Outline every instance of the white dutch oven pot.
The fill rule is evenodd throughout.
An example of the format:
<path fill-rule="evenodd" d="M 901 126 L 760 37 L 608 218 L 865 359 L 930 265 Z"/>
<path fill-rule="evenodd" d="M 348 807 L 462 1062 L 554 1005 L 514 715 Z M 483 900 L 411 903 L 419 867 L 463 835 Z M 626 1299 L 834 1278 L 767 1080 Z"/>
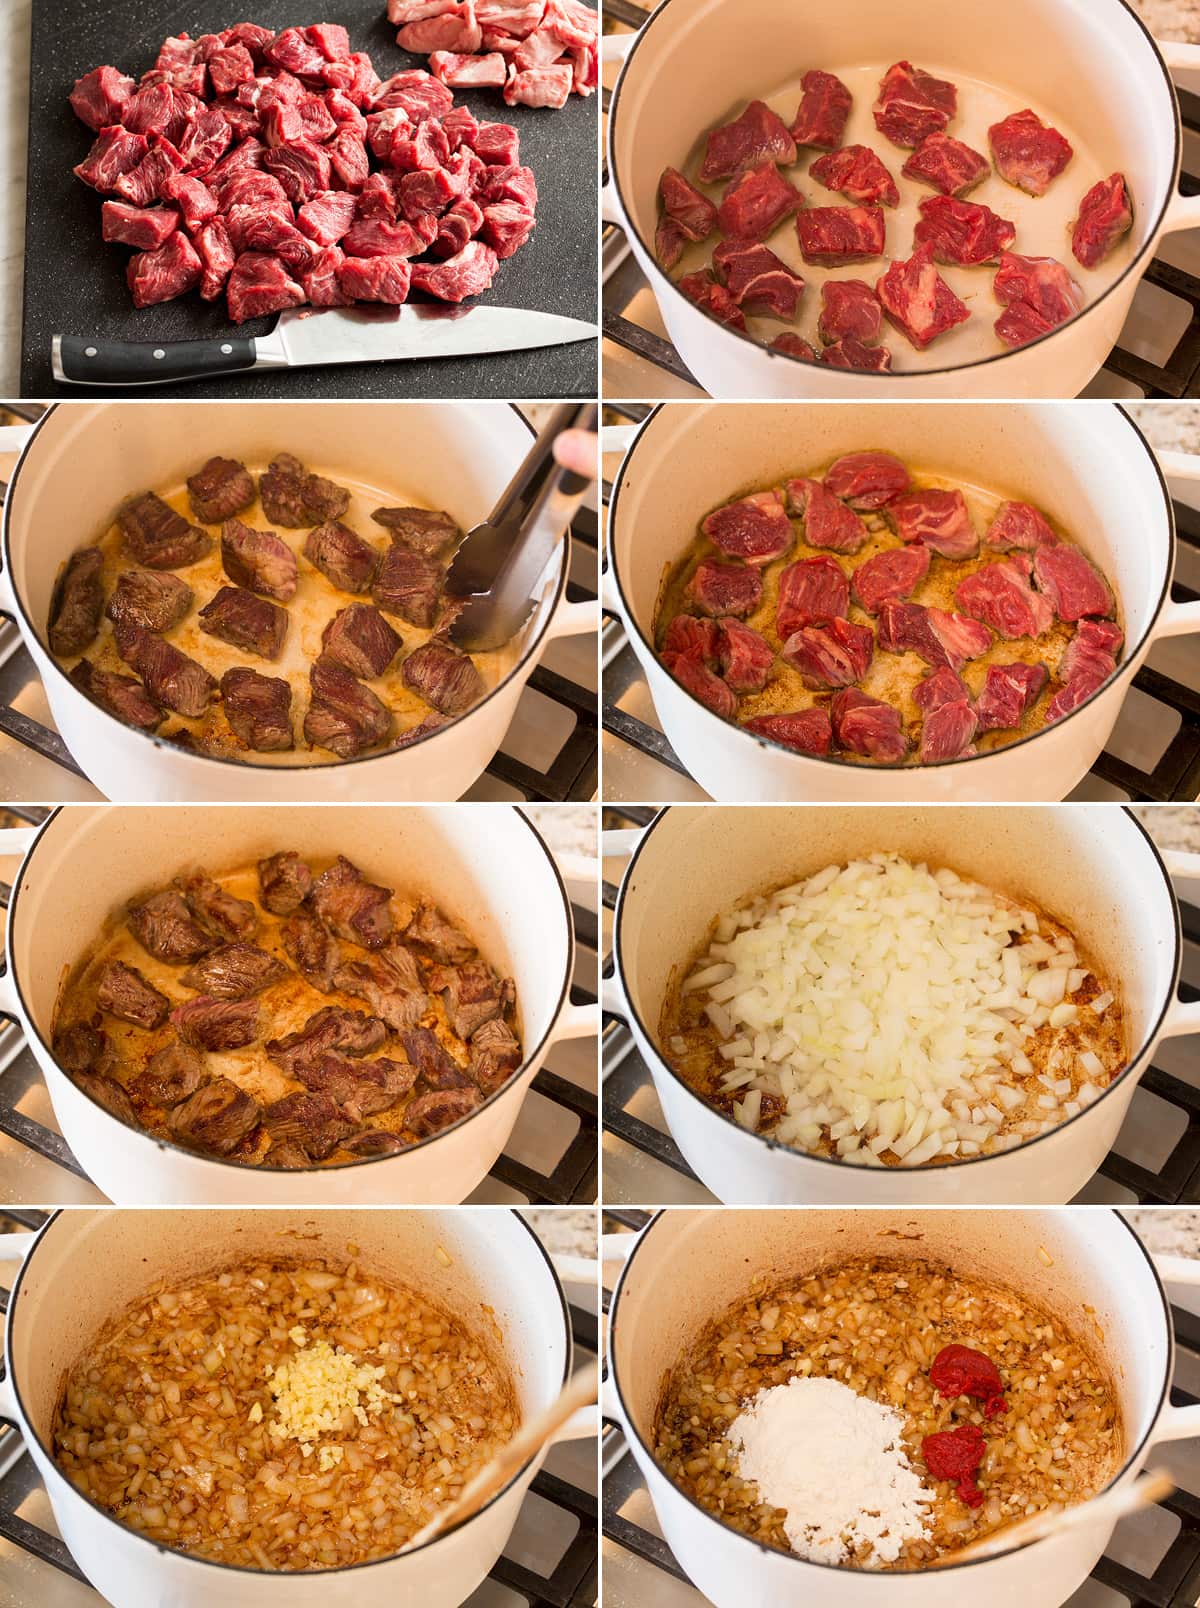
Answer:
<path fill-rule="evenodd" d="M 512 807 L 452 805 L 438 808 L 180 807 L 169 810 L 103 806 L 64 806 L 39 829 L 0 830 L 0 852 L 28 852 L 14 883 L 7 919 L 7 967 L 0 979 L 0 1010 L 18 1022 L 42 1070 L 64 1139 L 97 1187 L 118 1204 L 454 1203 L 465 1199 L 487 1174 L 506 1144 L 533 1080 L 554 1043 L 596 1033 L 596 1007 L 569 1004 L 575 942 L 568 899 L 553 859 L 532 825 Z M 460 1122 L 394 1156 L 366 1159 L 342 1167 L 268 1171 L 194 1153 L 123 1124 L 84 1093 L 56 1063 L 51 1048 L 52 1018 L 60 989 L 92 940 L 133 896 L 161 887 L 186 868 L 230 869 L 285 848 L 314 857 L 345 851 L 377 882 L 429 896 L 476 935 L 483 955 L 502 975 L 514 977 L 525 1061 L 520 1071 Z"/>
<path fill-rule="evenodd" d="M 604 1414 L 620 1422 L 650 1493 L 666 1540 L 684 1571 L 717 1608 L 961 1608 L 966 1593 L 974 1608 L 1058 1608 L 1086 1578 L 1108 1545 L 1112 1521 L 1100 1520 L 989 1559 L 908 1574 L 850 1570 L 804 1560 L 753 1541 L 722 1524 L 680 1491 L 656 1464 L 652 1452 L 654 1418 L 666 1375 L 708 1322 L 717 1317 L 759 1278 L 784 1279 L 831 1261 L 857 1256 L 920 1257 L 948 1263 L 957 1273 L 1005 1282 L 1062 1317 L 1106 1364 L 1122 1409 L 1127 1458 L 1113 1485 L 1131 1484 L 1157 1444 L 1200 1435 L 1200 1405 L 1174 1409 L 1168 1401 L 1175 1346 L 1163 1282 L 1200 1283 L 1200 1263 L 1170 1257 L 1155 1265 L 1127 1223 L 1109 1210 L 970 1212 L 714 1212 L 677 1209 L 660 1213 L 628 1248 L 606 1239 L 605 1255 L 628 1254 L 611 1308 Z"/>
<path fill-rule="evenodd" d="M 67 1372 L 101 1329 L 161 1278 L 186 1279 L 250 1257 L 344 1256 L 352 1242 L 364 1267 L 412 1286 L 472 1322 L 489 1306 L 499 1324 L 523 1416 L 529 1417 L 554 1401 L 571 1371 L 572 1343 L 566 1301 L 553 1265 L 535 1235 L 514 1212 L 321 1211 L 274 1213 L 228 1210 L 203 1214 L 78 1210 L 58 1214 L 38 1234 L 0 1237 L 0 1259 L 25 1258 L 11 1295 L 6 1328 L 6 1378 L 0 1386 L 0 1413 L 17 1425 L 44 1483 L 62 1537 L 84 1574 L 114 1608 L 255 1608 L 274 1603 L 283 1608 L 452 1608 L 469 1596 L 503 1551 L 542 1456 L 533 1459 L 468 1523 L 407 1554 L 352 1567 L 309 1573 L 269 1573 L 197 1559 L 162 1547 L 118 1523 L 71 1484 L 51 1457 L 53 1418 Z M 558 1440 L 595 1435 L 596 1411 L 591 1407 L 570 1418 Z M 451 1259 L 449 1268 L 435 1252 L 439 1245 Z"/>
<path fill-rule="evenodd" d="M 1069 1201 L 1088 1182 L 1112 1147 L 1137 1086 L 1162 1039 L 1200 1032 L 1200 1003 L 1186 1004 L 1177 997 L 1181 952 L 1180 914 L 1168 875 L 1200 880 L 1200 855 L 1160 854 L 1133 815 L 1110 805 L 909 809 L 884 807 L 723 808 L 686 806 L 662 810 L 640 838 L 622 884 L 614 923 L 616 973 L 603 999 L 604 1008 L 626 1019 L 653 1078 L 668 1127 L 690 1167 L 717 1199 L 733 1204 L 914 1205 L 1060 1204 Z M 837 863 L 884 851 L 943 866 L 1038 905 L 1065 923 L 1119 992 L 1126 1011 L 1128 1068 L 1097 1100 L 1057 1128 L 1010 1151 L 923 1168 L 870 1168 L 811 1155 L 741 1127 L 692 1092 L 658 1052 L 659 1020 L 672 975 L 706 944 L 714 917 L 758 895 Z M 605 854 L 621 852 L 637 834 L 606 834 Z"/>
<path fill-rule="evenodd" d="M 937 0 L 899 6 L 892 0 L 849 0 L 832 7 L 806 7 L 799 35 L 793 8 L 780 0 L 664 0 L 638 34 L 602 38 L 605 60 L 625 59 L 610 105 L 606 214 L 623 228 L 656 296 L 667 330 L 685 364 L 712 396 L 734 398 L 1064 397 L 1078 395 L 1104 364 L 1125 323 L 1137 287 L 1164 236 L 1200 225 L 1200 200 L 1178 193 L 1183 133 L 1169 68 L 1200 68 L 1200 47 L 1155 42 L 1126 0 L 1010 0 L 965 6 Z M 728 108 L 765 94 L 809 67 L 839 65 L 847 60 L 847 39 L 859 61 L 913 61 L 1013 88 L 1015 108 L 1030 99 L 1060 110 L 1064 121 L 1085 129 L 1105 171 L 1125 172 L 1137 199 L 1133 258 L 1121 276 L 1070 322 L 1023 348 L 952 368 L 882 374 L 841 371 L 778 354 L 704 315 L 678 290 L 654 259 L 658 182 L 664 167 L 681 165 L 693 135 Z"/>
<path fill-rule="evenodd" d="M 629 449 L 615 481 L 610 507 L 605 606 L 620 615 L 648 681 L 664 733 L 691 774 L 712 797 L 727 801 L 818 801 L 1059 800 L 1087 775 L 1112 732 L 1128 688 L 1156 641 L 1200 631 L 1200 604 L 1176 605 L 1169 598 L 1176 554 L 1173 509 L 1164 477 L 1200 480 L 1200 457 L 1164 452 L 1156 457 L 1130 419 L 1116 407 L 1096 402 L 921 407 L 673 404 L 659 407 L 635 434 L 619 427 L 605 432 L 604 450 Z M 1091 700 L 1054 725 L 1001 749 L 938 765 L 889 768 L 797 754 L 716 716 L 672 677 L 654 652 L 654 618 L 665 575 L 689 547 L 699 523 L 713 508 L 752 488 L 773 484 L 847 452 L 886 449 L 911 464 L 1041 506 L 1078 538 L 1119 594 L 1126 645 L 1117 671 Z"/>
<path fill-rule="evenodd" d="M 119 801 L 260 801 L 292 796 L 309 801 L 438 801 L 460 797 L 482 773 L 503 741 L 523 688 L 554 637 L 596 630 L 596 606 L 565 602 L 568 543 L 541 581 L 515 666 L 468 714 L 408 748 L 347 761 L 282 767 L 248 764 L 195 753 L 122 723 L 85 697 L 51 656 L 45 639 L 54 579 L 72 551 L 94 539 L 121 501 L 136 491 L 172 483 L 215 454 L 263 461 L 286 449 L 306 462 L 339 465 L 359 480 L 388 486 L 399 478 L 410 494 L 451 513 L 467 529 L 486 517 L 528 450 L 532 431 L 511 406 L 495 403 L 300 405 L 262 402 L 157 406 L 82 402 L 56 405 L 34 428 L 10 481 L 3 522 L 0 611 L 14 618 L 41 675 L 56 725 L 79 767 L 106 797 Z"/>

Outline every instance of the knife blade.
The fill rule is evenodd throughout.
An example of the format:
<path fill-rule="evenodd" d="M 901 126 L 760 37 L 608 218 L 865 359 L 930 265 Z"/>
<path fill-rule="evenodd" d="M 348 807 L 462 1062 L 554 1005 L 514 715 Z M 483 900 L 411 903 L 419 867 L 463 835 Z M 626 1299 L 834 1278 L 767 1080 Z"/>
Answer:
<path fill-rule="evenodd" d="M 409 304 L 399 307 L 357 307 L 319 310 L 294 308 L 283 312 L 269 335 L 256 337 L 233 334 L 220 339 L 174 342 L 120 342 L 66 335 L 52 337 L 52 367 L 57 382 L 76 385 L 145 386 L 261 369 L 486 355 L 597 339 L 598 327 L 575 319 L 537 311 L 483 305 L 468 307 Z"/>

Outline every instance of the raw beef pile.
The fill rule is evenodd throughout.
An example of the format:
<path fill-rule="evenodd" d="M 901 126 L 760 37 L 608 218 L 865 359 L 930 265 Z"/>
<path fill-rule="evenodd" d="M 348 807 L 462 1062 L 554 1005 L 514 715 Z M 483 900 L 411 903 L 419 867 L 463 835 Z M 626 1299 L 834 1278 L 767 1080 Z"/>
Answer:
<path fill-rule="evenodd" d="M 493 87 L 502 89 L 507 105 L 562 108 L 573 91 L 587 97 L 598 87 L 598 14 L 575 0 L 388 0 L 388 20 L 401 25 L 396 40 L 402 49 L 429 56 L 434 75 L 448 87 Z"/>
<path fill-rule="evenodd" d="M 957 87 L 903 61 L 887 69 L 873 111 L 877 132 L 906 155 L 898 176 L 935 192 L 922 201 L 908 256 L 888 252 L 888 212 L 902 201 L 894 155 L 843 141 L 854 98 L 837 76 L 820 70 L 804 75 L 802 101 L 790 126 L 762 100 L 752 101 L 735 121 L 711 130 L 694 182 L 674 167 L 662 174 L 656 256 L 671 273 L 691 247 L 721 236 L 708 265 L 678 278 L 682 293 L 720 323 L 746 333 L 748 315 L 794 324 L 798 317 L 806 282 L 766 244 L 785 225 L 795 230 L 803 262 L 826 269 L 869 263 L 885 265 L 872 282 L 860 276 L 822 283 L 817 349 L 794 329 L 770 341 L 772 351 L 848 369 L 890 371 L 893 353 L 882 342 L 884 320 L 919 352 L 975 315 L 939 271 L 939 267 L 995 269 L 992 288 L 1000 311 L 993 328 L 1001 345 L 1014 349 L 1050 331 L 1082 310 L 1086 294 L 1067 268 L 1053 257 L 1022 254 L 1015 224 L 967 195 L 993 174 L 1032 197 L 1044 196 L 1075 154 L 1066 138 L 1026 108 L 989 128 L 990 159 L 947 132 L 958 111 Z M 1072 254 L 1084 269 L 1098 269 L 1133 225 L 1133 207 L 1125 178 L 1116 172 L 1084 194 L 1071 233 Z M 816 156 L 806 175 L 820 188 L 806 197 L 788 175 L 805 151 Z"/>
<path fill-rule="evenodd" d="M 1090 698 L 1115 672 L 1123 643 L 1113 591 L 1079 547 L 1060 537 L 1038 508 L 1014 500 L 1001 503 L 981 537 L 962 490 L 915 486 L 906 464 L 886 452 L 858 452 L 839 459 L 822 478 L 798 478 L 716 509 L 704 522 L 685 587 L 658 622 L 659 658 L 678 682 L 715 714 L 795 751 L 887 764 L 936 763 L 973 755 L 977 738 L 993 749 L 1059 720 Z"/>
<path fill-rule="evenodd" d="M 141 308 L 197 290 L 210 302 L 224 293 L 234 323 L 306 304 L 326 308 L 360 302 L 402 304 L 413 290 L 450 303 L 487 291 L 500 263 L 526 243 L 534 227 L 537 190 L 532 170 L 519 165 L 518 133 L 510 124 L 478 122 L 443 83 L 423 70 L 403 71 L 381 83 L 368 54 L 351 51 L 347 29 L 330 23 L 273 32 L 242 22 L 220 34 L 170 38 L 139 83 L 106 65 L 78 80 L 69 101 L 98 138 L 75 174 L 103 196 L 103 239 L 137 248 L 126 271 L 135 306 Z"/>

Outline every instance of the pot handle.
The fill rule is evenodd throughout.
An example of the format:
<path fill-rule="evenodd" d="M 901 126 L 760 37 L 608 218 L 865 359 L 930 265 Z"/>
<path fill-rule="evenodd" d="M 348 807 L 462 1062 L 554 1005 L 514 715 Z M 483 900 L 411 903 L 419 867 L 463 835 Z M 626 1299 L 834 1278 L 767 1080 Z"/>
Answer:
<path fill-rule="evenodd" d="M 599 42 L 601 65 L 617 63 L 623 64 L 642 30 L 638 29 L 628 33 L 601 35 Z M 603 221 L 625 228 L 616 197 L 615 187 L 610 178 L 601 188 L 601 215 Z"/>
<path fill-rule="evenodd" d="M 0 454 L 19 454 L 23 452 L 33 434 L 34 426 L 30 424 L 0 427 Z M 6 571 L 1 571 L 0 576 L 0 616 L 16 619 L 16 607 Z M 0 479 L 0 505 L 7 491 L 7 483 Z"/>
<path fill-rule="evenodd" d="M 1150 1437 L 1151 1443 L 1168 1442 L 1200 1436 L 1200 1403 L 1182 1407 L 1176 1407 L 1167 1403 Z M 1200 1260 L 1173 1255 L 1155 1255 L 1151 1259 L 1163 1283 L 1194 1287 L 1200 1284 Z"/>
<path fill-rule="evenodd" d="M 603 1267 L 623 1267 L 640 1239 L 640 1231 L 632 1233 L 602 1235 L 600 1239 L 600 1257 Z M 606 1369 L 602 1383 L 600 1395 L 600 1410 L 602 1418 L 622 1424 L 617 1393 L 611 1367 Z"/>
<path fill-rule="evenodd" d="M 24 1262 L 40 1235 L 40 1229 L 0 1235 L 0 1262 Z M 20 1431 L 21 1426 L 15 1395 L 6 1367 L 0 1381 L 0 1419 L 10 1422 Z"/>
<path fill-rule="evenodd" d="M 601 456 L 617 453 L 626 454 L 634 442 L 642 427 L 641 423 L 631 423 L 605 426 L 600 430 L 601 448 Z"/>
<path fill-rule="evenodd" d="M 17 855 L 23 859 L 31 848 L 40 831 L 40 827 L 30 825 L 20 827 L 0 829 L 0 856 Z M 20 1025 L 15 986 L 7 954 L 0 958 L 0 1017 L 5 1017 Z M 0 599 L 0 612 L 4 611 Z"/>
<path fill-rule="evenodd" d="M 567 1002 L 551 1031 L 548 1042 L 551 1046 L 560 1042 L 597 1036 L 599 1029 L 597 1006 L 593 1004 L 575 1005 Z"/>
<path fill-rule="evenodd" d="M 1177 604 L 1168 599 L 1152 632 L 1152 641 L 1200 632 L 1200 603 Z M 1164 475 L 1170 479 L 1200 483 L 1200 455 L 1157 449 L 1155 456 Z M 1188 226 L 1200 226 L 1200 206 Z M 1200 47 L 1192 47 L 1199 52 Z"/>
<path fill-rule="evenodd" d="M 644 828 L 638 827 L 625 829 L 613 829 L 602 831 L 600 835 L 600 859 L 616 858 L 630 860 L 642 837 Z"/>
<path fill-rule="evenodd" d="M 1162 1031 L 1164 1037 L 1171 1038 L 1200 1032 L 1200 1001 L 1186 1002 L 1176 998 L 1169 1007 Z M 1189 881 L 1200 884 L 1200 853 L 1174 850 L 1160 850 L 1162 858 L 1172 882 Z M 1193 605 L 1199 610 L 1200 605 Z"/>
<path fill-rule="evenodd" d="M 577 636 L 596 632 L 598 623 L 596 603 L 589 601 L 574 603 L 563 600 L 553 616 L 547 629 L 545 639 L 547 643 L 561 637 Z"/>
<path fill-rule="evenodd" d="M 550 1259 L 562 1284 L 574 1284 L 595 1291 L 598 1279 L 598 1264 L 593 1258 L 562 1254 L 552 1254 Z M 548 1444 L 553 1445 L 577 1439 L 594 1438 L 598 1432 L 596 1406 L 586 1406 L 579 1409 L 551 1436 Z"/>

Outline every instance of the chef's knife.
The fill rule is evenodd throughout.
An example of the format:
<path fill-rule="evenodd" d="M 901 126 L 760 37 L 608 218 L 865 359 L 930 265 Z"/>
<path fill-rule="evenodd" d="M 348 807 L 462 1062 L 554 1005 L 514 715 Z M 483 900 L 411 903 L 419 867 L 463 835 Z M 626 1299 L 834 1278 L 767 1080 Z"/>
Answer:
<path fill-rule="evenodd" d="M 413 304 L 397 307 L 284 310 L 270 334 L 256 338 L 235 334 L 209 340 L 128 343 L 57 334 L 52 341 L 52 367 L 57 382 L 77 385 L 139 386 L 204 378 L 259 369 L 481 355 L 594 340 L 599 332 L 594 325 L 544 312 L 479 305 L 467 308 Z"/>

